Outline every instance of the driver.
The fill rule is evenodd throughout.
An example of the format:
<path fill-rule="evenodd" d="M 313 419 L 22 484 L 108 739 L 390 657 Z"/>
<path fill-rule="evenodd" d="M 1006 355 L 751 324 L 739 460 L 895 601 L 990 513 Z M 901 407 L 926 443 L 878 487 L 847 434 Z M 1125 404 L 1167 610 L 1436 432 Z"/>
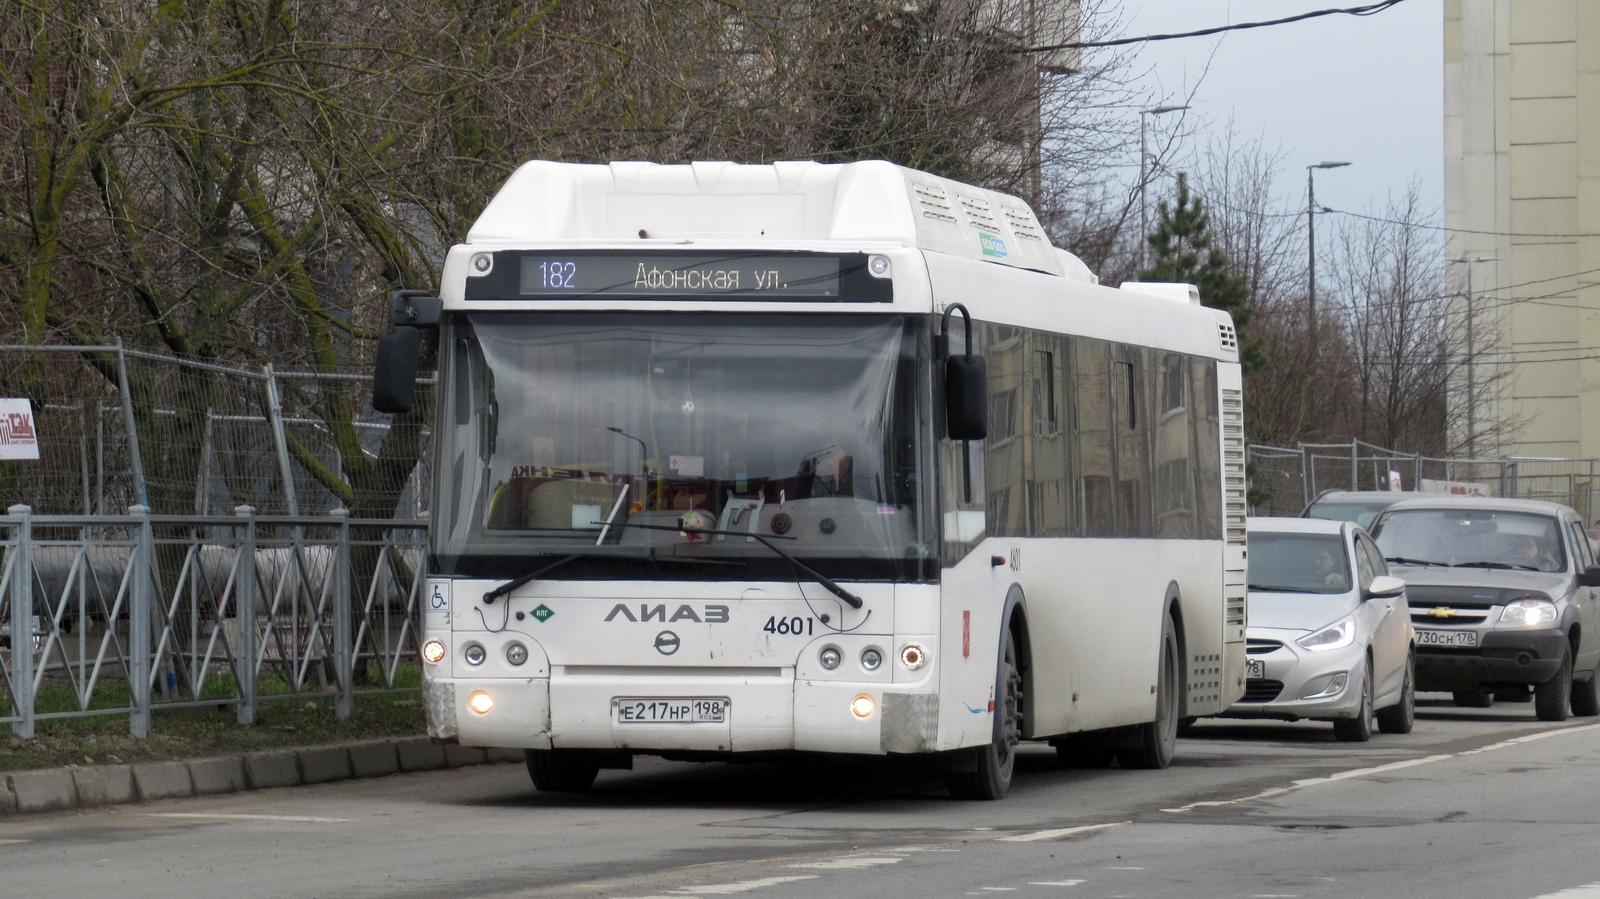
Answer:
<path fill-rule="evenodd" d="M 1343 568 L 1337 556 L 1330 548 L 1319 548 L 1314 551 L 1312 558 L 1314 571 L 1324 586 L 1341 588 L 1345 586 L 1345 578 Z"/>
<path fill-rule="evenodd" d="M 1540 546 L 1538 541 L 1531 535 L 1515 535 L 1512 544 L 1512 564 L 1529 567 L 1548 572 L 1559 570 L 1559 564 L 1552 553 Z"/>

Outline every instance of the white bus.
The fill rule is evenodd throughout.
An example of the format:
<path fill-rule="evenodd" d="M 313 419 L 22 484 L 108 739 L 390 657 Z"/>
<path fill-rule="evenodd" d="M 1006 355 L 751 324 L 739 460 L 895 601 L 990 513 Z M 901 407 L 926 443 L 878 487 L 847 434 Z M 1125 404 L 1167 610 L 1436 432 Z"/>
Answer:
<path fill-rule="evenodd" d="M 578 165 L 536 161 L 516 171 L 446 261 L 439 298 L 401 291 L 380 351 L 373 404 L 386 412 L 410 409 L 419 347 L 437 337 L 437 399 L 423 685 L 431 736 L 471 746 L 523 748 L 537 789 L 576 791 L 641 754 L 707 759 L 810 753 L 898 757 L 942 770 L 953 796 L 992 799 L 1007 793 L 1019 740 L 1050 741 L 1068 764 L 1165 767 L 1183 719 L 1221 712 L 1243 694 L 1245 523 L 1241 385 L 1233 324 L 1184 285 L 1100 286 L 1078 259 L 1053 246 L 1021 200 L 882 162 L 829 165 L 808 162 Z"/>

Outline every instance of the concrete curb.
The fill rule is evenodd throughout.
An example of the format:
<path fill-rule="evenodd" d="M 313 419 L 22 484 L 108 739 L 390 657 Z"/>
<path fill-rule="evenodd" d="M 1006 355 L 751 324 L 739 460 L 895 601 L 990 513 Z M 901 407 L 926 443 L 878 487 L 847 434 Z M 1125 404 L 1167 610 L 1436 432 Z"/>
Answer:
<path fill-rule="evenodd" d="M 0 818 L 30 813 L 79 809 L 165 799 L 381 777 L 395 774 L 485 764 L 522 763 L 523 750 L 472 748 L 431 743 L 425 736 L 190 760 L 83 767 L 75 766 L 0 774 Z"/>

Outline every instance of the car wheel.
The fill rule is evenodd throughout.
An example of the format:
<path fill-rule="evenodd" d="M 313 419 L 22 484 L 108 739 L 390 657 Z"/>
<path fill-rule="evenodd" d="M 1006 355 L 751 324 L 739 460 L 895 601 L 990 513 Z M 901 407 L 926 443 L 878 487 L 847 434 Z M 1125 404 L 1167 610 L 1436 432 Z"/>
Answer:
<path fill-rule="evenodd" d="M 1496 697 L 1493 692 L 1463 691 L 1457 691 L 1452 694 L 1454 704 L 1459 707 L 1474 708 L 1488 708 L 1492 706 Z"/>
<path fill-rule="evenodd" d="M 588 790 L 596 779 L 600 766 L 591 753 L 582 750 L 540 749 L 530 749 L 525 752 L 527 770 L 534 785 L 541 792 L 583 792 Z"/>
<path fill-rule="evenodd" d="M 1335 738 L 1343 742 L 1365 742 L 1370 740 L 1372 734 L 1373 706 L 1373 692 L 1371 664 L 1370 659 L 1363 670 L 1362 698 L 1359 710 L 1356 717 L 1335 721 L 1333 725 Z"/>
<path fill-rule="evenodd" d="M 1574 681 L 1571 690 L 1571 708 L 1573 715 L 1581 717 L 1592 717 L 1600 714 L 1600 688 L 1600 683 L 1596 683 L 1600 676 L 1600 671 L 1595 671 L 1587 681 Z"/>
<path fill-rule="evenodd" d="M 1023 694 L 1023 680 L 1018 665 L 1014 638 L 1008 628 L 1004 641 L 1002 667 L 996 693 L 998 700 L 996 710 L 1001 716 L 998 737 L 990 744 L 971 751 L 973 762 L 967 769 L 947 772 L 945 778 L 948 792 L 956 799 L 996 800 L 1004 797 L 1008 791 L 1014 770 L 1016 746 L 1020 740 Z"/>
<path fill-rule="evenodd" d="M 1563 721 L 1567 719 L 1572 695 L 1572 685 L 1573 664 L 1572 657 L 1569 649 L 1564 648 L 1558 672 L 1548 681 L 1537 686 L 1534 690 L 1536 718 L 1542 721 Z"/>
<path fill-rule="evenodd" d="M 1383 733 L 1396 734 L 1407 734 L 1413 729 L 1415 696 L 1414 681 L 1414 654 L 1408 651 L 1400 699 L 1396 704 L 1377 711 L 1376 716 L 1379 728 Z"/>
<path fill-rule="evenodd" d="M 1182 703 L 1179 654 L 1175 628 L 1171 617 L 1167 616 L 1163 624 L 1156 690 L 1156 717 L 1154 721 L 1136 726 L 1136 744 L 1116 749 L 1116 756 L 1123 768 L 1158 769 L 1168 767 L 1175 753 L 1178 725 L 1181 717 Z"/>

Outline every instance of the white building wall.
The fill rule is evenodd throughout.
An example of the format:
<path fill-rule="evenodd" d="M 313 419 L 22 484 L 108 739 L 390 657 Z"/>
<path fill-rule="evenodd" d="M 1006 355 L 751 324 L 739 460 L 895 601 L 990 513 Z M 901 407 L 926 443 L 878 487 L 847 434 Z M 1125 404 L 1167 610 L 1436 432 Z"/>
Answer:
<path fill-rule="evenodd" d="M 1600 276 L 1585 273 L 1600 265 L 1600 89 L 1600 4 L 1591 0 L 1445 0 L 1445 161 L 1448 258 L 1491 258 L 1495 261 L 1472 264 L 1477 440 L 1478 456 L 1600 456 Z M 1465 292 L 1468 263 L 1451 265 L 1453 288 Z"/>

